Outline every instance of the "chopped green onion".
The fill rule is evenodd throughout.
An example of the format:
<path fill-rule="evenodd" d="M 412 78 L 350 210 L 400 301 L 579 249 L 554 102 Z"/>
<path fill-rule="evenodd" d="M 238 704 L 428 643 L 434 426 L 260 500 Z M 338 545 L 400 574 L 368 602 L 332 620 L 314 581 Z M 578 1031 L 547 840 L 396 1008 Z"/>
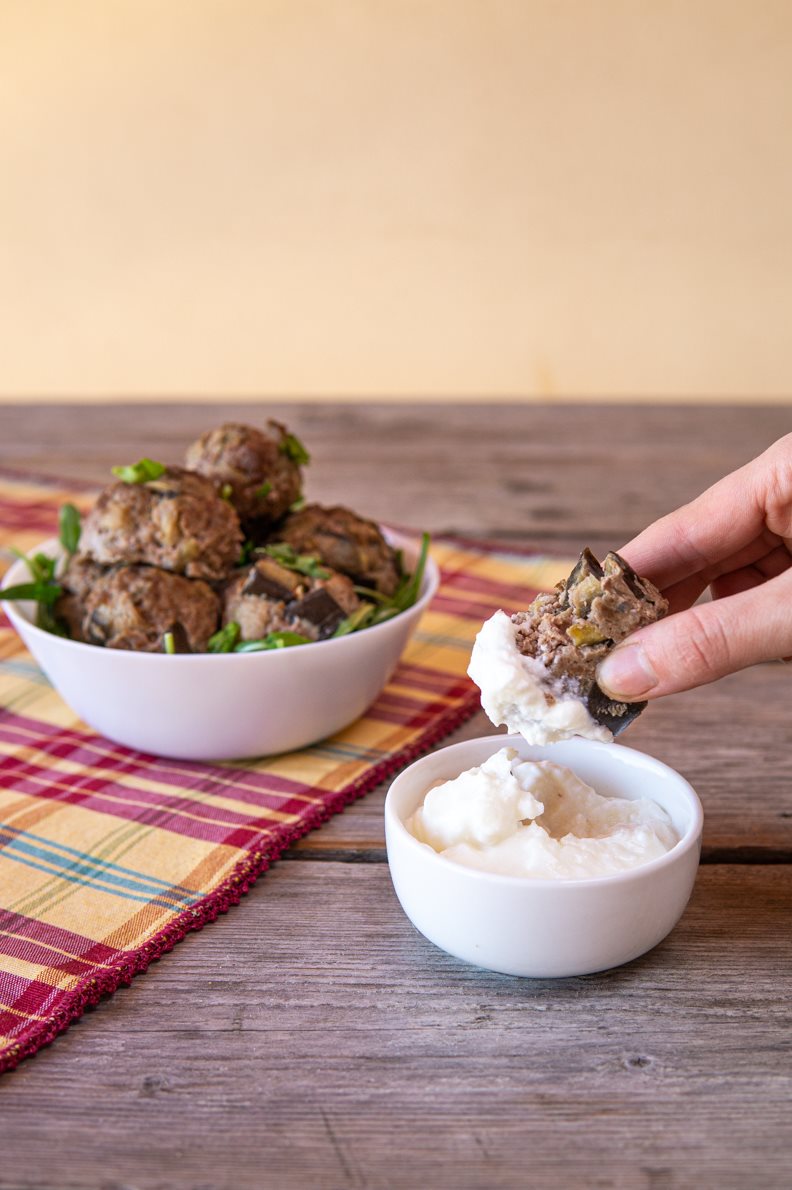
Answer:
<path fill-rule="evenodd" d="M 173 632 L 165 632 L 163 635 L 163 641 L 164 653 L 172 655 L 176 653 L 176 646 L 174 634 Z"/>
<path fill-rule="evenodd" d="M 239 640 L 241 629 L 239 624 L 235 621 L 231 621 L 209 638 L 206 650 L 211 653 L 228 653 L 233 651 Z"/>
<path fill-rule="evenodd" d="M 69 555 L 73 555 L 77 550 L 81 534 L 81 516 L 79 511 L 73 504 L 67 503 L 61 507 L 59 517 L 59 538 L 62 546 Z"/>
<path fill-rule="evenodd" d="M 325 579 L 331 577 L 331 571 L 321 565 L 319 557 L 312 555 L 298 555 L 289 543 L 275 543 L 264 547 L 262 552 L 272 558 L 285 568 L 317 579 Z"/>
<path fill-rule="evenodd" d="M 310 457 L 309 453 L 301 441 L 293 434 L 287 432 L 284 436 L 279 445 L 279 450 L 297 465 L 307 465 L 310 461 Z"/>
<path fill-rule="evenodd" d="M 269 633 L 266 637 L 258 640 L 241 642 L 235 646 L 234 653 L 248 653 L 262 651 L 268 651 L 312 643 L 309 638 L 294 632 L 283 631 Z"/>
<path fill-rule="evenodd" d="M 111 467 L 112 473 L 123 482 L 129 484 L 143 484 L 158 479 L 166 470 L 165 465 L 145 457 L 135 464 Z"/>
<path fill-rule="evenodd" d="M 266 480 L 254 494 L 257 499 L 264 499 L 272 490 L 272 484 Z"/>

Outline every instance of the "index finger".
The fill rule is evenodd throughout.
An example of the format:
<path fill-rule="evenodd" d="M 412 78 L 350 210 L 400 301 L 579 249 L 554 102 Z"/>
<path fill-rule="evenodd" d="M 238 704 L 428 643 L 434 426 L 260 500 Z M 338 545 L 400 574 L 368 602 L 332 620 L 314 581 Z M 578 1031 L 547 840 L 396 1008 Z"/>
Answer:
<path fill-rule="evenodd" d="M 745 550 L 760 538 L 765 542 L 758 550 L 757 558 L 780 540 L 766 529 L 758 461 L 754 460 L 717 482 L 694 500 L 653 523 L 619 551 L 636 571 L 664 589 L 696 574 L 711 572 L 722 561 Z"/>

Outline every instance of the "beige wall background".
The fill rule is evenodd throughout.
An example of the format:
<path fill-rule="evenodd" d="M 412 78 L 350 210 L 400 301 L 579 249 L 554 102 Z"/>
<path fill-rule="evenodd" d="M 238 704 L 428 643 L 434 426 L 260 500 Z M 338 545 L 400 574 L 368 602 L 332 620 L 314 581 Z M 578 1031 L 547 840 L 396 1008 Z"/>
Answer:
<path fill-rule="evenodd" d="M 792 397 L 792 4 L 783 0 L 0 0 L 0 397 L 340 396 L 786 398 Z"/>

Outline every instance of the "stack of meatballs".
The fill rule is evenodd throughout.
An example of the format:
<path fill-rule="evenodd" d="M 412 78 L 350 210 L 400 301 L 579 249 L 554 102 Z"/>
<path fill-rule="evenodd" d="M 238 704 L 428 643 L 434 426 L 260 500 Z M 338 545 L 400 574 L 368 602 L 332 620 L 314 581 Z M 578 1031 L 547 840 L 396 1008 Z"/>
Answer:
<path fill-rule="evenodd" d="M 104 647 L 162 653 L 166 634 L 178 652 L 205 652 L 218 629 L 236 623 L 239 642 L 259 641 L 274 632 L 292 632 L 311 641 L 324 640 L 361 607 L 360 587 L 388 598 L 400 581 L 399 559 L 376 525 L 345 508 L 301 505 L 302 466 L 309 458 L 298 440 L 281 424 L 270 419 L 262 429 L 233 423 L 208 431 L 188 448 L 184 467 L 169 466 L 147 482 L 116 482 L 102 491 L 83 524 L 78 548 L 58 580 L 64 591 L 54 611 L 73 639 Z M 313 560 L 305 573 L 256 548 L 275 544 L 291 548 L 273 552 L 285 559 L 307 555 Z"/>

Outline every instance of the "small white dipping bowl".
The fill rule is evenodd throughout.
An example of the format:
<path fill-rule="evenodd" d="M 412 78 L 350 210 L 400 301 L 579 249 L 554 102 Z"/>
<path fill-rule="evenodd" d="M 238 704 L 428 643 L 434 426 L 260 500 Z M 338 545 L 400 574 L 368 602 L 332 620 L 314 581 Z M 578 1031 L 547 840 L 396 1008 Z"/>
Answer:
<path fill-rule="evenodd" d="M 436 563 L 428 557 L 419 600 L 408 610 L 378 625 L 346 636 L 289 648 L 249 654 L 153 654 L 103 648 L 59 637 L 34 626 L 35 606 L 27 602 L 1 604 L 13 626 L 63 699 L 81 718 L 105 736 L 128 747 L 168 757 L 193 760 L 218 760 L 267 755 L 300 749 L 337 732 L 358 718 L 374 701 L 390 677 L 420 617 L 438 588 L 439 572 Z M 407 566 L 415 567 L 418 552 L 415 540 L 387 531 L 388 540 L 403 551 Z M 30 580 L 23 561 L 11 566 L 1 585 L 5 587 Z M 59 546 L 53 539 L 38 548 L 49 556 L 57 556 Z"/>
<path fill-rule="evenodd" d="M 385 801 L 385 824 L 388 859 L 394 887 L 406 915 L 427 939 L 457 958 L 504 974 L 534 977 L 562 977 L 588 974 L 624 964 L 651 949 L 669 933 L 683 912 L 691 894 L 699 859 L 703 819 L 701 804 L 690 784 L 671 768 L 639 752 L 620 745 L 577 739 L 547 746 L 529 746 L 521 737 L 498 735 L 466 741 L 435 752 L 415 762 L 395 779 Z M 642 866 L 610 876 L 573 881 L 499 875 L 468 868 L 444 858 L 409 832 L 405 823 L 422 802 L 429 788 L 485 761 L 499 749 L 509 746 L 526 759 L 550 760 L 568 767 L 600 794 L 630 798 L 649 797 L 666 810 L 679 836 L 679 842 L 666 854 Z"/>

